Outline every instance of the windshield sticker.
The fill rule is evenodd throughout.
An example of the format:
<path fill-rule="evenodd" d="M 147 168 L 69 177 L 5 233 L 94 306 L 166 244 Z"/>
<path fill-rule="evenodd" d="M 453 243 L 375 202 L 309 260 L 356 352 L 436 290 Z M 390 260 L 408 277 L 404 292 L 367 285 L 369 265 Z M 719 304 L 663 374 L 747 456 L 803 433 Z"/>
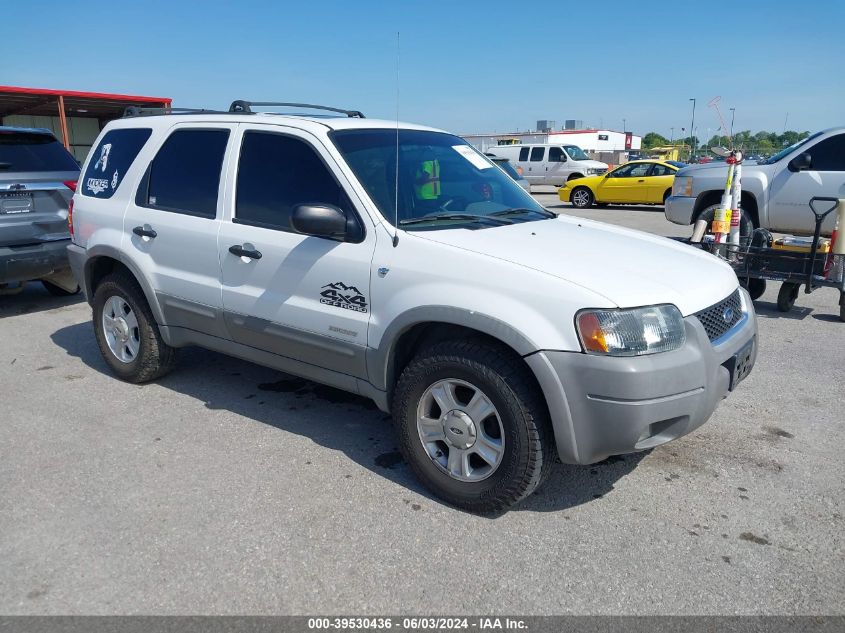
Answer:
<path fill-rule="evenodd" d="M 88 178 L 86 182 L 86 188 L 96 195 L 106 190 L 109 185 L 109 181 L 105 179 L 92 178 Z"/>
<path fill-rule="evenodd" d="M 103 144 L 101 148 L 100 156 L 96 162 L 94 168 L 95 170 L 99 169 L 104 172 L 106 171 L 108 160 L 112 145 L 110 144 Z"/>
<path fill-rule="evenodd" d="M 492 164 L 479 154 L 469 145 L 457 145 L 452 147 L 453 149 L 478 169 L 487 169 L 493 166 Z"/>
<path fill-rule="evenodd" d="M 348 286 L 342 282 L 334 282 L 326 285 L 322 287 L 320 303 L 323 304 L 351 310 L 362 313 L 368 312 L 366 298 L 355 286 Z"/>

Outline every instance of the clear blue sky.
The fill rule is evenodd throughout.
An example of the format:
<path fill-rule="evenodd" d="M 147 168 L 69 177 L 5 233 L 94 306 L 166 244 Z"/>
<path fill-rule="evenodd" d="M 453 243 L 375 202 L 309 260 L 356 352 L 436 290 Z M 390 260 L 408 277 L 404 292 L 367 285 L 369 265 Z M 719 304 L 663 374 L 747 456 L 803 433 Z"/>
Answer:
<path fill-rule="evenodd" d="M 0 44 L 0 84 L 113 92 L 173 97 L 175 105 L 222 108 L 235 98 L 313 102 L 359 109 L 370 117 L 395 117 L 396 31 L 401 32 L 400 118 L 462 133 L 527 129 L 539 119 L 579 119 L 590 125 L 621 129 L 623 117 L 635 134 L 655 130 L 668 136 L 671 128 L 690 127 L 691 97 L 697 97 L 696 125 L 700 139 L 720 126 L 707 101 L 719 94 L 725 117 L 736 107 L 736 129 L 782 131 L 788 111 L 788 129 L 811 130 L 845 124 L 845 1 L 836 0 L 746 2 L 714 1 L 593 1 L 574 2 L 357 0 L 306 2 L 209 1 L 73 2 L 46 0 L 23 7 L 14 0 L 0 0 L 4 16 L 15 28 L 4 28 Z M 736 40 L 736 58 L 728 58 L 732 38 Z"/>

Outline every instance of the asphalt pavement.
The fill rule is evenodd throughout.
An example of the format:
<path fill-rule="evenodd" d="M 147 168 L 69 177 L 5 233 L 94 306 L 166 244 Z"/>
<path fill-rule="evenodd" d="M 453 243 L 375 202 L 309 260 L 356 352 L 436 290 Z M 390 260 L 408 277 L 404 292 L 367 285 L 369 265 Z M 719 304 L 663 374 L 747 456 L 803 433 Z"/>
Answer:
<path fill-rule="evenodd" d="M 156 383 L 140 386 L 119 382 L 108 371 L 94 340 L 89 306 L 78 298 L 55 299 L 33 283 L 21 295 L 0 297 L 0 611 L 4 614 L 819 614 L 845 614 L 845 491 L 845 400 L 845 323 L 838 322 L 838 294 L 826 288 L 800 297 L 793 313 L 775 311 L 776 283 L 758 303 L 760 350 L 756 368 L 706 425 L 689 436 L 649 452 L 612 459 L 591 467 L 558 466 L 546 486 L 511 512 L 492 519 L 446 507 L 421 488 L 397 453 L 389 418 L 364 399 L 198 348 L 183 351 L 178 369 Z M 660 207 L 610 207 L 577 214 L 665 235 L 686 235 L 689 229 L 667 223 Z M 537 194 L 542 203 L 562 213 L 574 213 L 551 195 Z"/>

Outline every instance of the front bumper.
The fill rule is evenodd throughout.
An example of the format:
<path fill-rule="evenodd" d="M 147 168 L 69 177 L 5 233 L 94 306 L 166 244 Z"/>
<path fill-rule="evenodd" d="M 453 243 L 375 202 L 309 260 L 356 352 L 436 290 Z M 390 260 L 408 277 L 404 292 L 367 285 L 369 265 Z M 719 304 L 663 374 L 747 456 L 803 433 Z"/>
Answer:
<path fill-rule="evenodd" d="M 559 456 L 564 463 L 587 464 L 598 462 L 612 455 L 628 453 L 651 448 L 685 435 L 706 422 L 731 388 L 731 367 L 735 356 L 754 339 L 750 364 L 755 362 L 757 325 L 750 296 L 742 289 L 746 317 L 713 345 L 697 317 L 686 317 L 686 344 L 673 352 L 636 357 L 613 357 L 554 351 L 541 351 L 526 358 L 544 392 L 552 419 Z"/>
<path fill-rule="evenodd" d="M 45 242 L 23 246 L 6 246 L 0 247 L 0 283 L 14 283 L 40 279 L 65 270 L 69 268 L 66 246 L 70 243 L 70 239 Z"/>
<path fill-rule="evenodd" d="M 558 191 L 558 195 L 559 199 L 563 202 L 570 202 L 570 195 L 572 191 L 569 187 L 563 186 Z"/>
<path fill-rule="evenodd" d="M 666 219 L 676 224 L 687 225 L 693 224 L 693 215 L 697 198 L 693 197 L 671 195 L 666 199 L 664 210 Z"/>

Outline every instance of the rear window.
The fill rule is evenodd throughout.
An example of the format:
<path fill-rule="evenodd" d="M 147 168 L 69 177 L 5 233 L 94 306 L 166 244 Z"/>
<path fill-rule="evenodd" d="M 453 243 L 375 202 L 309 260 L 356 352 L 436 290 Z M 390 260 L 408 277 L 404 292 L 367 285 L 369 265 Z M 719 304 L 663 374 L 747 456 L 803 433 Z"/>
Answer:
<path fill-rule="evenodd" d="M 0 131 L 0 171 L 32 172 L 47 171 L 78 171 L 79 166 L 73 157 L 53 135 L 44 133 L 12 131 Z"/>
<path fill-rule="evenodd" d="M 127 171 L 142 148 L 151 135 L 152 130 L 149 128 L 114 129 L 106 133 L 100 142 L 92 151 L 79 191 L 84 195 L 99 198 L 110 198 L 118 188 Z"/>

